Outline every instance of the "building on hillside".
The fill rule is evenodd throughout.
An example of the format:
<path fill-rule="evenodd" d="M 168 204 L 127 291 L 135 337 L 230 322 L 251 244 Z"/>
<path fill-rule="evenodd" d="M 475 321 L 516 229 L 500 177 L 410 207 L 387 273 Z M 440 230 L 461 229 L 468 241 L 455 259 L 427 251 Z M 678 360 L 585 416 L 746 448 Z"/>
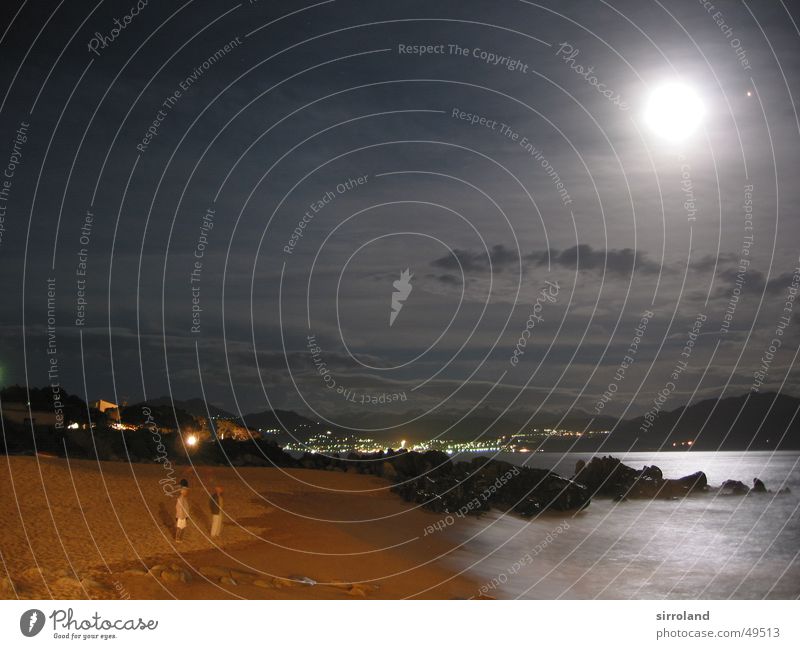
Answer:
<path fill-rule="evenodd" d="M 120 414 L 119 407 L 117 404 L 101 399 L 100 399 L 89 404 L 90 409 L 99 413 L 104 416 L 102 418 L 110 424 L 120 424 Z"/>

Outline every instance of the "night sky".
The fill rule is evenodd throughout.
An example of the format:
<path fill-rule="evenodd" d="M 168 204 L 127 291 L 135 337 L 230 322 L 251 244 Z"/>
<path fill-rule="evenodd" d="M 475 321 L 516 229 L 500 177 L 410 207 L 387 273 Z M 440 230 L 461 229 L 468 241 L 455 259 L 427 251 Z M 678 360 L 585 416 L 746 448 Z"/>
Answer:
<path fill-rule="evenodd" d="M 613 1 L 270 2 L 59 2 L 46 0 L 0 6 L 0 174 L 0 274 L 3 290 L 0 384 L 58 385 L 82 398 L 132 402 L 171 394 L 176 400 L 201 396 L 238 414 L 282 407 L 344 425 L 389 413 L 408 413 L 406 419 L 487 409 L 641 415 L 659 398 L 666 410 L 708 397 L 740 395 L 752 389 L 796 393 L 800 306 L 793 304 L 800 274 L 800 123 L 795 105 L 800 89 L 800 7 L 784 2 Z"/>

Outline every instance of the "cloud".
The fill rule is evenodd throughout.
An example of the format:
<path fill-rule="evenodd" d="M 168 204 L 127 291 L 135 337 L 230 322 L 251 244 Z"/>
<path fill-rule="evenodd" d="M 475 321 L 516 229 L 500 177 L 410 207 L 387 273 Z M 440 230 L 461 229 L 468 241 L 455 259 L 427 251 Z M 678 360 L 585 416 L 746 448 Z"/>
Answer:
<path fill-rule="evenodd" d="M 648 258 L 645 254 L 630 248 L 603 250 L 594 248 L 587 244 L 580 244 L 563 250 L 553 249 L 541 251 L 533 251 L 525 255 L 522 261 L 524 267 L 538 267 L 547 266 L 549 261 L 551 265 L 584 271 L 603 270 L 608 273 L 623 275 L 631 275 L 634 271 L 653 275 L 659 271 L 659 265 Z M 491 248 L 489 256 L 484 252 L 455 249 L 454 254 L 435 259 L 431 263 L 434 267 L 452 270 L 459 268 L 459 262 L 464 271 L 473 273 L 486 272 L 490 269 L 498 272 L 519 264 L 517 252 L 498 244 Z"/>
<path fill-rule="evenodd" d="M 433 279 L 437 280 L 442 283 L 453 286 L 461 286 L 461 280 L 457 276 L 447 273 L 437 275 L 433 274 L 428 274 L 427 277 Z"/>
<path fill-rule="evenodd" d="M 774 295 L 788 293 L 789 288 L 792 284 L 794 276 L 794 271 L 790 272 L 787 272 L 777 276 L 767 282 L 764 289 L 767 294 Z"/>
<path fill-rule="evenodd" d="M 710 271 L 730 263 L 738 262 L 739 256 L 734 253 L 722 253 L 718 255 L 705 255 L 696 259 L 691 262 L 691 269 L 700 272 L 705 272 Z"/>
<path fill-rule="evenodd" d="M 651 261 L 642 253 L 630 248 L 605 250 L 595 249 L 591 246 L 586 244 L 580 244 L 562 251 L 550 250 L 551 263 L 567 268 L 585 271 L 590 270 L 605 270 L 606 272 L 623 275 L 629 275 L 636 271 L 650 274 L 659 272 L 659 265 Z M 533 258 L 542 266 L 541 254 Z"/>
<path fill-rule="evenodd" d="M 735 287 L 738 280 L 743 280 L 743 289 L 753 295 L 777 296 L 787 292 L 792 283 L 794 272 L 786 272 L 775 276 L 767 282 L 765 274 L 750 267 L 743 273 L 737 265 L 719 270 L 718 275 L 723 282 L 715 292 L 717 297 L 728 297 Z"/>
<path fill-rule="evenodd" d="M 520 265 L 520 260 L 518 252 L 507 247 L 502 244 L 497 244 L 492 247 L 487 255 L 486 251 L 474 251 L 458 249 L 454 249 L 452 254 L 435 259 L 430 263 L 435 267 L 450 270 L 458 270 L 463 269 L 464 272 L 483 272 L 491 269 L 498 272 L 510 267 Z"/>

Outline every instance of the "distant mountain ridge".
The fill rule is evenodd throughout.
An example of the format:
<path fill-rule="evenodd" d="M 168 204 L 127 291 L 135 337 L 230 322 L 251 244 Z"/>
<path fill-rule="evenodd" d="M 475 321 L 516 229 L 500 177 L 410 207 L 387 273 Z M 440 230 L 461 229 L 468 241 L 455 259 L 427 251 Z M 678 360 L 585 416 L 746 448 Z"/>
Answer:
<path fill-rule="evenodd" d="M 268 430 L 286 428 L 291 430 L 298 429 L 305 429 L 309 430 L 319 428 L 316 422 L 293 411 L 277 409 L 250 413 L 240 417 L 222 408 L 207 402 L 201 398 L 181 399 L 173 400 L 166 396 L 147 400 L 147 404 L 161 407 L 166 406 L 175 408 L 194 416 L 222 418 L 240 422 L 244 420 L 249 428 Z"/>
<path fill-rule="evenodd" d="M 186 419 L 186 415 L 231 420 L 231 425 L 240 425 L 244 420 L 249 428 L 276 435 L 274 440 L 279 443 L 306 439 L 322 432 L 347 433 L 368 429 L 362 435 L 380 442 L 393 443 L 399 440 L 424 441 L 438 437 L 456 441 L 496 438 L 503 435 L 555 427 L 576 431 L 611 431 L 609 435 L 590 438 L 547 438 L 541 447 L 545 450 L 560 451 L 570 450 L 579 451 L 669 450 L 688 447 L 699 450 L 747 450 L 800 449 L 800 398 L 791 395 L 771 393 L 748 393 L 737 396 L 706 399 L 693 404 L 639 416 L 623 420 L 608 416 L 596 416 L 576 409 L 563 416 L 550 412 L 500 411 L 485 407 L 465 417 L 457 412 L 444 412 L 422 417 L 422 410 L 403 413 L 383 413 L 379 411 L 366 411 L 348 421 L 349 426 L 339 426 L 317 421 L 294 411 L 277 409 L 248 413 L 241 418 L 200 398 L 173 400 L 166 396 L 147 400 L 147 404 L 163 410 L 160 420 L 170 423 L 176 414 L 179 421 Z M 20 400 L 29 393 L 20 385 L 3 388 L 4 401 Z M 85 403 L 72 396 L 76 411 L 86 411 Z M 32 402 L 39 393 L 50 396 L 45 389 L 30 388 Z M 124 415 L 130 419 L 137 410 L 127 407 Z M 418 417 L 412 424 L 405 423 Z"/>
<path fill-rule="evenodd" d="M 293 432 L 300 432 L 306 430 L 310 432 L 322 430 L 324 426 L 293 411 L 289 411 L 277 409 L 275 410 L 268 410 L 256 413 L 245 414 L 243 418 L 248 427 L 263 430 L 282 430 L 287 429 Z"/>
<path fill-rule="evenodd" d="M 720 399 L 707 399 L 693 404 L 659 412 L 648 427 L 644 415 L 623 420 L 608 416 L 597 416 L 578 410 L 562 415 L 546 412 L 535 414 L 522 412 L 506 413 L 485 409 L 462 419 L 455 413 L 424 417 L 409 425 L 402 422 L 422 413 L 391 414 L 368 413 L 351 421 L 353 428 L 382 428 L 387 430 L 364 434 L 377 440 L 394 441 L 401 438 L 419 441 L 439 437 L 460 441 L 482 438 L 489 439 L 508 434 L 555 427 L 570 430 L 611 431 L 602 443 L 600 438 L 575 440 L 551 439 L 544 446 L 544 450 L 593 450 L 601 444 L 604 451 L 672 449 L 691 440 L 693 448 L 700 450 L 741 450 L 800 449 L 800 417 L 795 416 L 800 410 L 800 398 L 784 394 L 768 393 L 748 393 Z M 327 430 L 343 432 L 352 428 L 320 424 L 294 412 L 277 410 L 244 415 L 249 427 L 281 430 L 281 422 L 295 433 L 312 433 Z"/>
<path fill-rule="evenodd" d="M 148 399 L 146 403 L 157 406 L 173 406 L 194 416 L 209 417 L 207 416 L 235 419 L 235 415 L 200 398 L 195 398 L 184 400 L 174 400 L 167 396 L 163 396 L 155 399 Z"/>
<path fill-rule="evenodd" d="M 620 422 L 614 433 L 619 439 L 644 440 L 650 443 L 658 443 L 670 448 L 673 442 L 692 440 L 695 448 L 710 450 L 729 448 L 743 450 L 748 448 L 761 450 L 777 448 L 800 448 L 800 421 L 796 416 L 800 407 L 800 399 L 789 395 L 772 393 L 749 393 L 722 399 L 707 399 L 689 406 L 682 406 L 671 411 L 661 411 L 651 425 L 645 428 L 646 418 L 642 416 Z"/>

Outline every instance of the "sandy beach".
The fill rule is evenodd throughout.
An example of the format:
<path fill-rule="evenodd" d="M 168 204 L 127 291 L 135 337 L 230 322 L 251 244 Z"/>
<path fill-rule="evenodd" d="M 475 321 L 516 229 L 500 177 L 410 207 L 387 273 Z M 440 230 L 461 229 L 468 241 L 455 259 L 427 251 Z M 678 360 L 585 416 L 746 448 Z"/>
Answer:
<path fill-rule="evenodd" d="M 190 481 L 192 516 L 185 540 L 177 545 L 173 539 L 175 498 L 167 495 L 159 482 L 166 476 L 162 465 L 12 456 L 0 458 L 0 596 L 4 598 L 171 598 L 184 599 L 207 598 L 469 598 L 477 592 L 475 583 L 452 567 L 457 527 L 425 536 L 425 530 L 440 519 L 437 515 L 416 509 L 388 491 L 389 482 L 372 476 L 337 472 L 259 468 L 179 467 L 176 477 Z M 210 522 L 209 494 L 215 483 L 224 486 L 226 520 L 221 540 L 209 538 Z"/>

